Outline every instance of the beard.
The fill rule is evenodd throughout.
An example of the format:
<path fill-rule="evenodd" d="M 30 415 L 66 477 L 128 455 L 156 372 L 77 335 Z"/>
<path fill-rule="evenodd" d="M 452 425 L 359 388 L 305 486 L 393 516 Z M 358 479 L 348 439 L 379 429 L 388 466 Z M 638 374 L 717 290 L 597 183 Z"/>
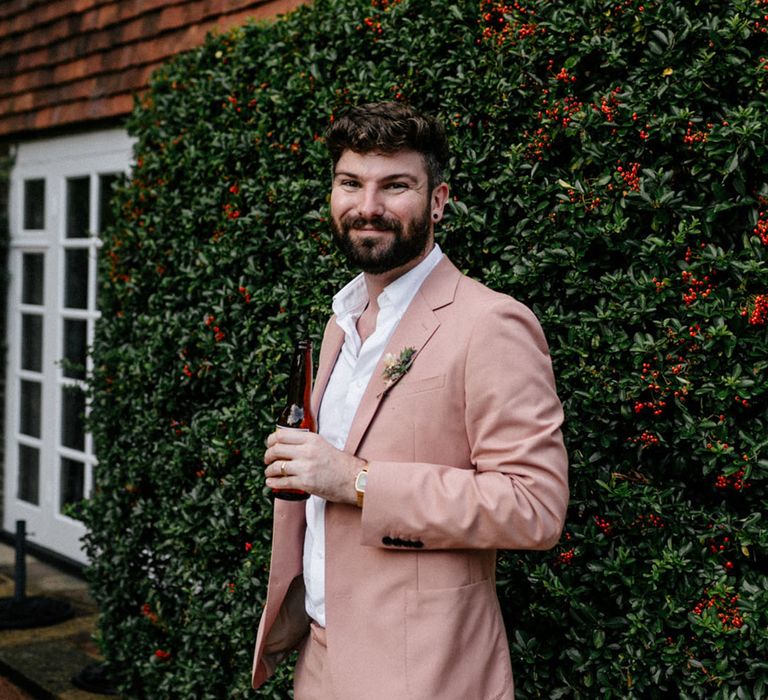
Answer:
<path fill-rule="evenodd" d="M 398 220 L 385 216 L 367 218 L 349 216 L 337 221 L 332 219 L 334 239 L 350 264 L 368 274 L 382 274 L 402 266 L 419 256 L 425 251 L 430 235 L 430 212 L 428 204 L 421 215 L 407 222 L 406 227 Z M 373 228 L 380 231 L 388 231 L 390 236 L 361 237 L 353 241 L 349 231 L 362 228 Z"/>

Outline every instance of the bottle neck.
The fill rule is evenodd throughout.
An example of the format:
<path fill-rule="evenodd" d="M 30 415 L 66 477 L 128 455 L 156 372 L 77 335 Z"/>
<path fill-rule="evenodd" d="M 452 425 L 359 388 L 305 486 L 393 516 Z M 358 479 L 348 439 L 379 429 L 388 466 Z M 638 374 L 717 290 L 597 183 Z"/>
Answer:
<path fill-rule="evenodd" d="M 289 404 L 304 406 L 308 406 L 311 399 L 312 369 L 312 357 L 311 353 L 312 347 L 310 341 L 300 341 L 296 346 L 293 357 L 290 372 L 288 399 Z"/>

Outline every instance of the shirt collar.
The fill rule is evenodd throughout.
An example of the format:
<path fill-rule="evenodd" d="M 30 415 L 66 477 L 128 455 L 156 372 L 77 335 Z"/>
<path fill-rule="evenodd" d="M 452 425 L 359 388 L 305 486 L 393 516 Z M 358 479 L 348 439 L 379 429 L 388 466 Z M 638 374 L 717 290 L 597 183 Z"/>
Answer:
<path fill-rule="evenodd" d="M 426 278 L 442 259 L 443 254 L 438 244 L 435 244 L 429 254 L 417 265 L 384 288 L 377 300 L 380 308 L 392 307 L 397 317 L 401 317 L 405 311 L 419 288 Z M 349 319 L 356 320 L 364 310 L 368 302 L 368 294 L 363 272 L 352 280 L 333 297 L 332 309 L 340 326 Z"/>

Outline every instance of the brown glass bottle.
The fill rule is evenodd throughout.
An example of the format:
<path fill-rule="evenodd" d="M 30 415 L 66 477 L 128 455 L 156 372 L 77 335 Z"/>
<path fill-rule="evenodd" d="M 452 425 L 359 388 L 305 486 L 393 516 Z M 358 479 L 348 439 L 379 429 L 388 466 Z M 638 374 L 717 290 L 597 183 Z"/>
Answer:
<path fill-rule="evenodd" d="M 277 421 L 277 426 L 279 430 L 289 429 L 316 432 L 316 422 L 311 407 L 312 379 L 313 379 L 312 344 L 310 340 L 301 340 L 296 343 L 291 364 L 287 399 L 286 404 Z M 273 489 L 273 496 L 286 500 L 304 500 L 310 495 L 303 490 L 291 489 Z"/>

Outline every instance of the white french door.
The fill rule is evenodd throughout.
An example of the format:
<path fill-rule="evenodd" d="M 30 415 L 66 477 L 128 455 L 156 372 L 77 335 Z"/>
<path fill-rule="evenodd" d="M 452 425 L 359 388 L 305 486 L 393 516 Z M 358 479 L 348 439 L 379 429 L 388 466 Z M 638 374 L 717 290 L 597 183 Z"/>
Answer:
<path fill-rule="evenodd" d="M 131 166 L 132 142 L 124 131 L 118 129 L 19 144 L 10 181 L 10 229 L 5 448 L 3 529 L 13 533 L 16 520 L 26 520 L 29 540 L 70 559 L 86 563 L 80 541 L 86 529 L 78 518 L 78 505 L 90 492 L 95 461 L 91 437 L 85 429 L 86 401 L 83 384 L 90 369 L 89 351 L 97 315 L 97 257 L 100 246 L 99 235 L 111 218 L 109 200 L 114 180 Z"/>

